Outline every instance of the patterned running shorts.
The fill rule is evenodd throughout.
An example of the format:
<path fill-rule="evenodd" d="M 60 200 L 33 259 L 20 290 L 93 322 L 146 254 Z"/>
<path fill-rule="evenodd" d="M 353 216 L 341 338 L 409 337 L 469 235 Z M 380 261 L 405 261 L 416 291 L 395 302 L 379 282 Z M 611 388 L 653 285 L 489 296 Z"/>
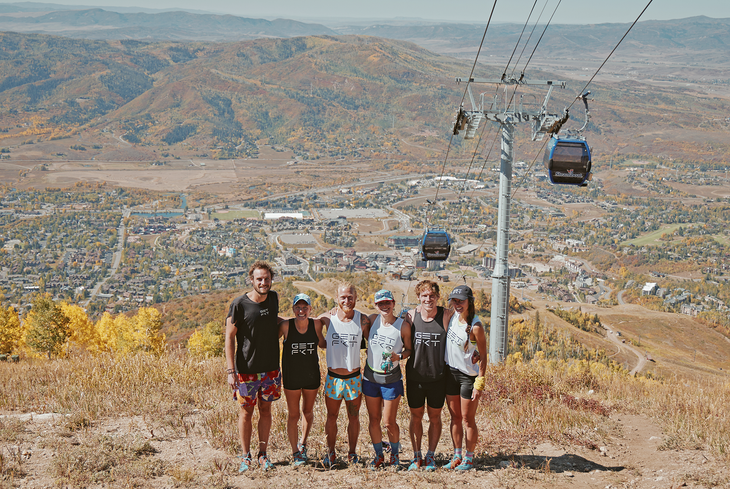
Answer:
<path fill-rule="evenodd" d="M 281 397 L 281 373 L 278 368 L 277 370 L 255 374 L 237 374 L 239 384 L 237 389 L 234 393 L 234 399 L 238 401 L 241 406 L 249 408 L 256 405 L 258 398 L 265 402 L 271 402 L 277 400 Z"/>
<path fill-rule="evenodd" d="M 325 390 L 324 389 L 325 395 L 333 399 L 338 400 L 343 399 L 347 401 L 351 401 L 358 398 L 361 392 L 361 375 L 359 374 L 350 378 L 344 379 L 332 377 L 329 373 L 326 377 Z"/>

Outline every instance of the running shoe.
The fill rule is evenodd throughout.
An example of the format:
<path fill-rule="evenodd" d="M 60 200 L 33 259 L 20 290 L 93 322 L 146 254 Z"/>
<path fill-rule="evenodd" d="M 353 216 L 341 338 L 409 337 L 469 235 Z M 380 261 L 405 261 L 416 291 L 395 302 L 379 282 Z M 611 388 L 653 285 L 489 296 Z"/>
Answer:
<path fill-rule="evenodd" d="M 258 461 L 259 465 L 262 470 L 266 471 L 270 470 L 274 468 L 274 466 L 270 461 L 267 455 L 266 454 L 262 454 L 258 457 Z"/>
<path fill-rule="evenodd" d="M 422 467 L 423 470 L 428 471 L 433 471 L 437 469 L 438 468 L 436 464 L 434 456 L 430 455 L 427 455 L 425 459 L 425 463 Z"/>
<path fill-rule="evenodd" d="M 332 467 L 335 464 L 336 456 L 334 452 L 332 452 L 325 455 L 325 456 L 322 460 L 322 464 L 324 468 L 328 469 Z"/>
<path fill-rule="evenodd" d="M 302 451 L 298 451 L 293 454 L 293 463 L 291 463 L 295 466 L 300 466 L 306 463 L 307 461 L 306 457 L 300 452 Z"/>
<path fill-rule="evenodd" d="M 352 465 L 354 464 L 358 464 L 360 460 L 359 459 L 358 455 L 355 453 L 348 453 L 348 464 Z"/>
<path fill-rule="evenodd" d="M 252 458 L 250 454 L 251 453 L 244 455 L 240 456 L 241 462 L 239 468 L 239 473 L 241 473 L 247 471 L 252 463 Z"/>
<path fill-rule="evenodd" d="M 374 470 L 380 468 L 384 468 L 385 464 L 384 455 L 376 455 L 374 459 L 372 461 L 370 465 L 370 468 Z"/>
<path fill-rule="evenodd" d="M 306 444 L 300 444 L 302 443 L 298 444 L 298 449 L 302 456 L 305 460 L 308 458 L 307 455 L 307 448 Z"/>
<path fill-rule="evenodd" d="M 456 467 L 456 470 L 465 471 L 472 470 L 474 467 L 473 463 L 473 459 L 468 457 L 465 457 L 461 464 Z"/>
<path fill-rule="evenodd" d="M 457 457 L 455 454 L 449 464 L 444 466 L 445 469 L 453 470 L 457 468 L 462 462 L 462 459 Z"/>
<path fill-rule="evenodd" d="M 409 471 L 419 470 L 422 466 L 423 462 L 423 459 L 419 457 L 420 458 L 414 458 L 408 468 Z"/>
<path fill-rule="evenodd" d="M 390 465 L 396 468 L 396 470 L 401 470 L 399 456 L 391 453 L 390 458 L 389 465 Z"/>

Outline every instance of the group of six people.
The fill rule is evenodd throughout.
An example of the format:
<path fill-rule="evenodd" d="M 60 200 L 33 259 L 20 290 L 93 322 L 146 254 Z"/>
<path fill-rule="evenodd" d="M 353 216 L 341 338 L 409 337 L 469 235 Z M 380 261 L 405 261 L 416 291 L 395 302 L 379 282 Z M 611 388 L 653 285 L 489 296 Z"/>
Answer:
<path fill-rule="evenodd" d="M 471 470 L 478 435 L 475 416 L 480 394 L 484 387 L 486 336 L 482 324 L 474 311 L 474 295 L 467 285 L 456 286 L 449 296 L 449 308 L 438 306 L 440 295 L 439 284 L 428 280 L 419 281 L 416 288 L 419 304 L 402 318 L 395 314 L 395 301 L 391 291 L 382 289 L 373 296 L 378 314 L 366 315 L 356 310 L 357 291 L 351 283 L 338 284 L 335 308 L 317 318 L 310 317 L 312 307 L 309 295 L 299 294 L 293 298 L 293 318 L 280 318 L 278 294 L 271 290 L 275 270 L 266 262 L 258 261 L 250 267 L 249 274 L 253 289 L 232 301 L 226 321 L 225 347 L 228 381 L 240 406 L 238 428 L 242 452 L 239 472 L 247 470 L 253 462 L 250 450 L 254 409 L 258 406 L 258 465 L 265 470 L 274 468 L 266 453 L 272 422 L 271 403 L 281 397 L 282 383 L 288 409 L 287 432 L 292 449 L 294 466 L 308 462 L 307 442 L 314 418 L 314 405 L 321 383 L 318 348 L 326 349 L 327 373 L 325 377 L 324 397 L 327 414 L 325 428 L 327 451 L 320 463 L 327 469 L 335 464 L 338 414 L 344 399 L 347 417 L 348 463 L 359 463 L 356 450 L 360 427 L 359 410 L 364 395 L 369 419 L 368 427 L 375 453 L 371 468 L 385 467 L 385 447 L 390 451 L 389 465 L 400 468 L 400 430 L 396 420 L 400 400 L 405 393 L 411 414 L 409 430 L 414 456 L 407 470 L 436 470 L 435 451 L 442 432 L 441 412 L 446 402 L 450 415 L 450 432 L 454 447 L 453 459 L 445 467 L 457 470 Z M 424 457 L 421 452 L 424 414 L 428 414 L 428 449 Z M 367 339 L 367 361 L 361 369 L 360 352 Z M 381 422 L 387 432 L 388 442 L 383 444 Z M 280 367 L 279 338 L 283 338 Z M 406 381 L 404 390 L 403 369 Z"/>

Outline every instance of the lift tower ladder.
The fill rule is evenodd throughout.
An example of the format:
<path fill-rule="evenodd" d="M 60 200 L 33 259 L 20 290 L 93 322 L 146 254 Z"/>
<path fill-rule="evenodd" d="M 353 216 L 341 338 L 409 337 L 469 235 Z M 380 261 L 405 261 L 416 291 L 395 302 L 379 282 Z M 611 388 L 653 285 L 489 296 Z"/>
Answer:
<path fill-rule="evenodd" d="M 526 81 L 524 77 L 494 80 L 475 78 L 464 78 L 458 77 L 456 83 L 468 82 L 467 91 L 471 105 L 471 110 L 460 108 L 453 134 L 457 134 L 461 128 L 466 130 L 465 139 L 472 139 L 482 119 L 498 122 L 502 127 L 500 178 L 498 216 L 498 227 L 495 265 L 492 276 L 492 300 L 489 357 L 492 364 L 502 363 L 507 355 L 509 299 L 510 280 L 508 262 L 509 222 L 511 199 L 512 170 L 514 159 L 514 126 L 521 122 L 532 122 L 532 140 L 541 140 L 545 135 L 557 132 L 568 117 L 567 109 L 562 115 L 547 113 L 547 105 L 554 87 L 565 88 L 565 81 Z M 507 87 L 515 85 L 535 85 L 548 86 L 548 91 L 541 107 L 530 109 L 524 107 L 522 95 L 518 100 L 513 97 L 507 100 Z M 505 86 L 503 100 L 500 100 L 499 90 L 491 100 L 486 100 L 482 93 L 478 101 L 474 99 L 470 84 L 485 83 Z"/>

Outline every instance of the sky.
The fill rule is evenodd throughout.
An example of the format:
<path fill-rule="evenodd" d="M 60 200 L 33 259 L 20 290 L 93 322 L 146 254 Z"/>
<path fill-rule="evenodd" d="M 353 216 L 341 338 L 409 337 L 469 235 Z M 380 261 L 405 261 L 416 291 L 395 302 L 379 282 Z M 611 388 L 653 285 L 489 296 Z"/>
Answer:
<path fill-rule="evenodd" d="M 229 0 L 142 0 L 45 0 L 50 3 L 99 7 L 142 7 L 156 9 L 168 9 L 177 8 L 228 14 L 256 18 L 287 18 L 313 22 L 319 19 L 356 19 L 369 20 L 402 18 L 446 22 L 486 23 L 493 5 L 494 0 L 461 0 L 457 2 L 439 0 L 363 0 L 355 2 L 351 0 L 278 0 L 273 1 Z M 552 22 L 586 24 L 611 22 L 632 23 L 650 0 L 563 0 Z M 730 18 L 730 0 L 654 0 L 640 20 L 668 20 L 703 15 L 716 18 Z M 507 22 L 524 23 L 530 10 L 535 4 L 535 0 L 497 0 L 493 18 L 493 22 Z M 533 21 L 547 3 L 542 19 L 548 19 L 559 0 L 537 0 Z M 0 3 L 14 3 L 18 0 L 0 0 Z"/>

